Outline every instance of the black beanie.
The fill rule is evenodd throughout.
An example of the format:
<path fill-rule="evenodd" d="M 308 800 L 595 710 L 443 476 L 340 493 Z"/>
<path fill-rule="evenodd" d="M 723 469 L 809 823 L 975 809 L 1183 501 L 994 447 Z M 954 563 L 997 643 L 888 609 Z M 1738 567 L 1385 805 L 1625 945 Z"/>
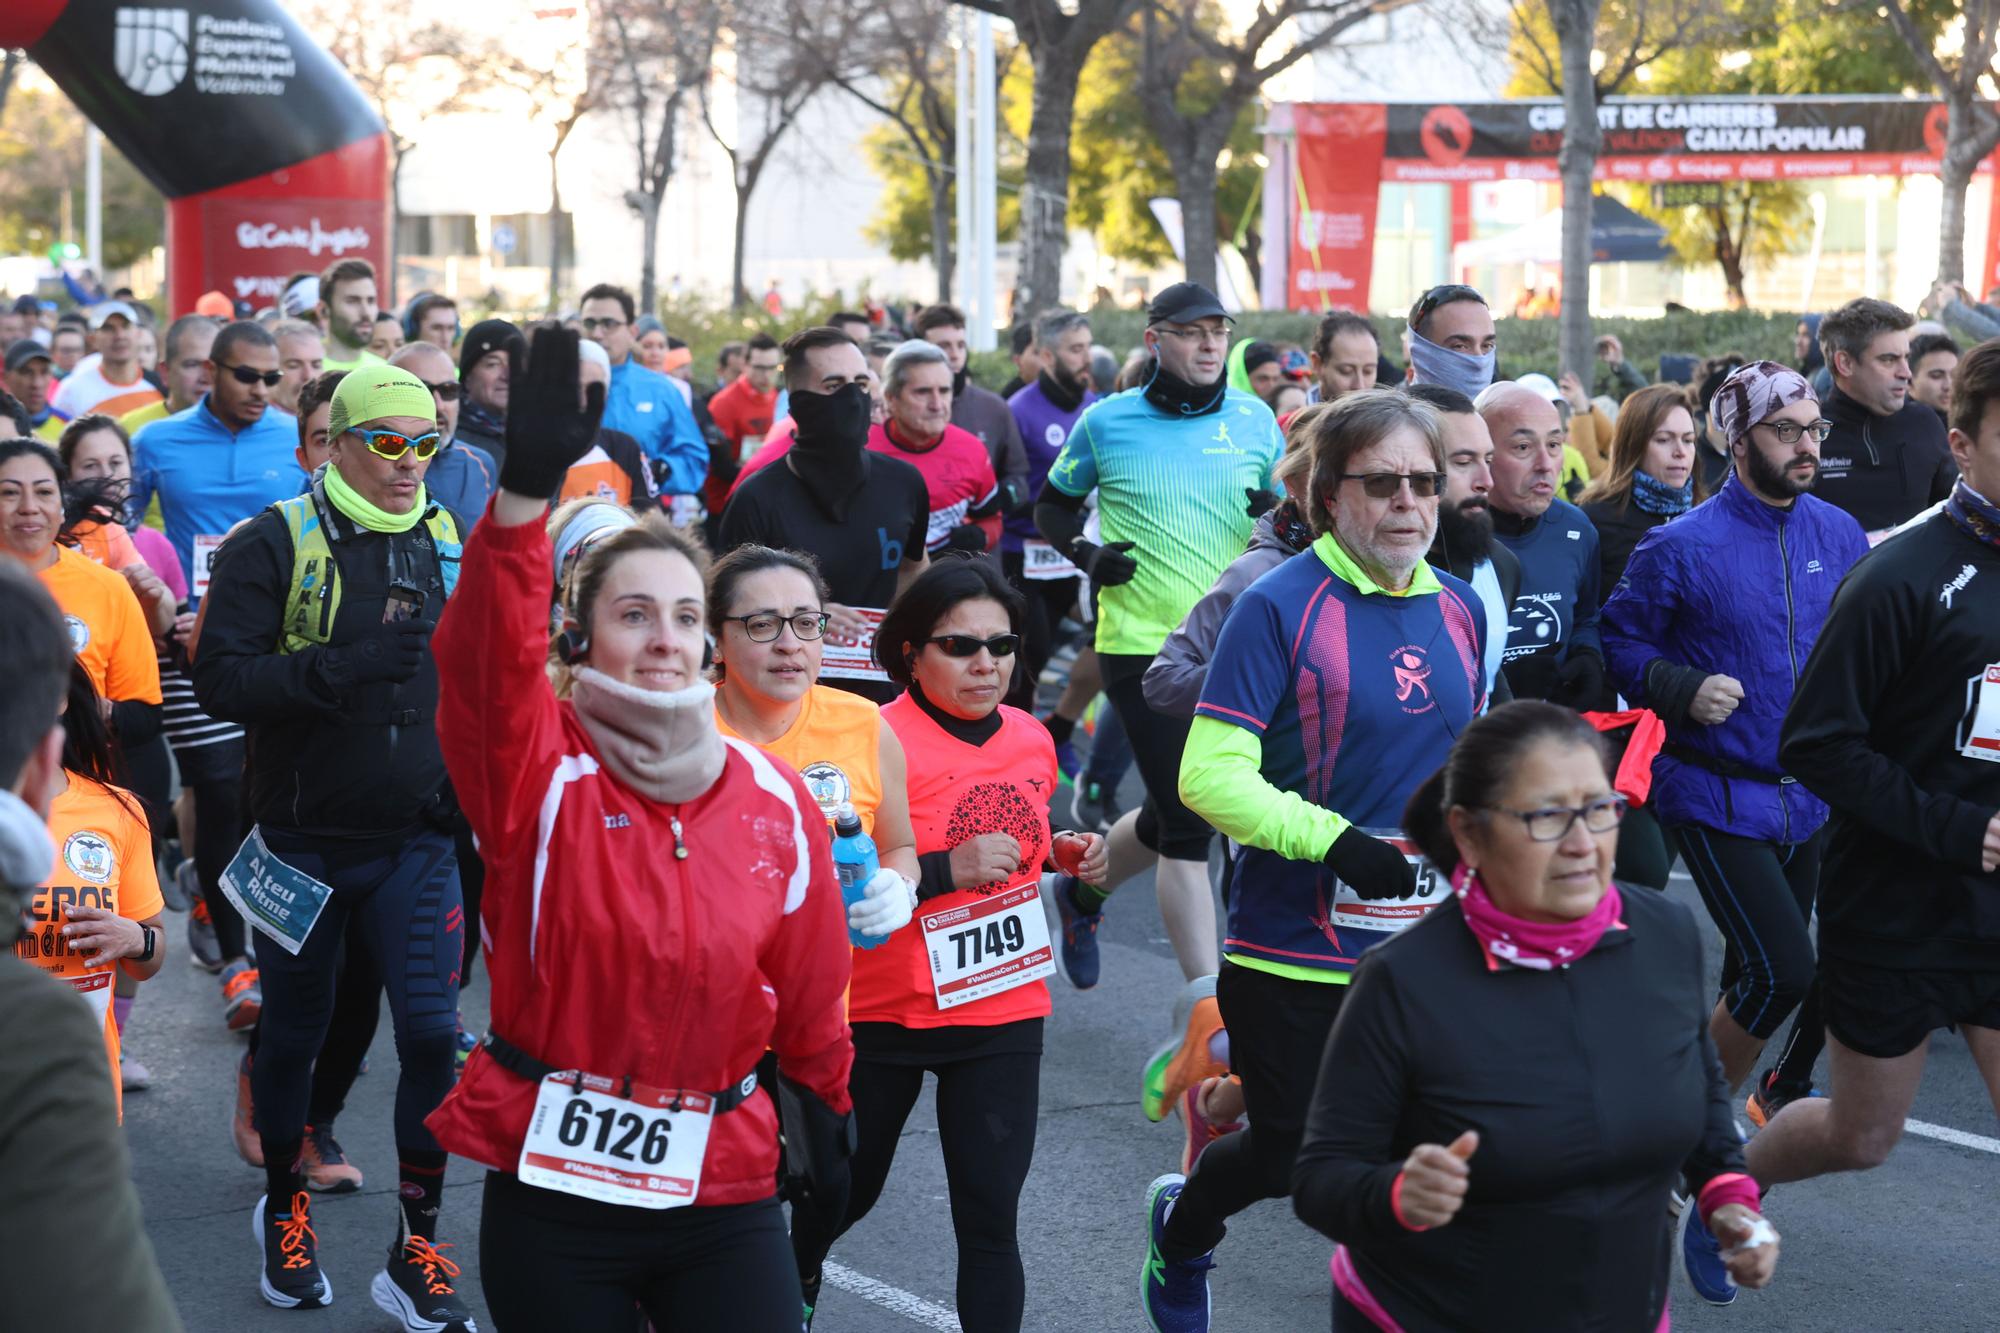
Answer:
<path fill-rule="evenodd" d="M 1269 343 L 1260 340 L 1251 343 L 1245 350 L 1243 361 L 1244 374 L 1248 375 L 1263 365 L 1274 362 L 1281 362 L 1281 356 L 1275 347 Z"/>
<path fill-rule="evenodd" d="M 475 324 L 465 335 L 461 343 L 459 363 L 459 380 L 466 381 L 470 371 L 482 357 L 495 350 L 507 350 L 510 354 L 510 361 L 517 364 L 525 349 L 525 341 L 519 328 L 510 322 L 499 319 L 487 319 Z"/>

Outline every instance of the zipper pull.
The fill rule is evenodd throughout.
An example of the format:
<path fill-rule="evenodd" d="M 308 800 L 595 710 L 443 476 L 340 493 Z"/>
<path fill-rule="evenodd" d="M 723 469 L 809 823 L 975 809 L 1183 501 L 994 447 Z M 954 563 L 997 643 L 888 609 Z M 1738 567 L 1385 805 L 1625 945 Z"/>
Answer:
<path fill-rule="evenodd" d="M 683 839 L 683 828 L 678 816 L 670 818 L 670 828 L 675 842 L 675 856 L 677 860 L 686 860 L 689 854 Z"/>

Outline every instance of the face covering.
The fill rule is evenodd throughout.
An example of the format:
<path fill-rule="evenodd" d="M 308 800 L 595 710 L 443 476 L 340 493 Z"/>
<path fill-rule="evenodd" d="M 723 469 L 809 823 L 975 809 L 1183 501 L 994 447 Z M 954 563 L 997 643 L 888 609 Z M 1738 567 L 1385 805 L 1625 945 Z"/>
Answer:
<path fill-rule="evenodd" d="M 1643 512 L 1673 517 L 1686 512 L 1693 506 L 1694 483 L 1692 475 L 1680 488 L 1673 488 L 1642 470 L 1633 473 L 1632 503 Z"/>
<path fill-rule="evenodd" d="M 798 429 L 787 459 L 817 504 L 836 522 L 845 522 L 848 505 L 867 481 L 864 454 L 871 424 L 871 402 L 866 386 L 853 382 L 830 394 L 801 392 L 790 395 L 790 409 Z"/>
<path fill-rule="evenodd" d="M 624 786 L 654 801 L 679 805 L 707 792 L 720 775 L 726 761 L 726 749 L 714 722 L 714 686 L 704 681 L 674 692 L 651 691 L 621 683 L 585 665 L 572 671 L 571 699 L 605 766 Z"/>
<path fill-rule="evenodd" d="M 420 522 L 429 504 L 426 487 L 419 482 L 413 506 L 407 513 L 395 514 L 380 508 L 362 496 L 347 483 L 336 466 L 330 463 L 324 468 L 323 483 L 327 498 L 337 510 L 363 528 L 377 533 L 399 533 L 408 531 Z"/>
<path fill-rule="evenodd" d="M 1210 385 L 1202 386 L 1194 385 L 1167 370 L 1156 355 L 1151 373 L 1143 388 L 1145 398 L 1163 411 L 1175 416 L 1197 416 L 1219 411 L 1227 392 L 1227 380 L 1221 379 Z"/>
<path fill-rule="evenodd" d="M 1945 504 L 1945 512 L 1951 521 L 1969 536 L 1992 546 L 2000 547 L 2000 505 L 1996 505 L 1974 490 L 1962 478 L 1955 483 L 1952 493 Z"/>
<path fill-rule="evenodd" d="M 1411 360 L 1419 382 L 1435 384 L 1457 390 L 1473 398 L 1493 382 L 1497 361 L 1497 349 L 1479 356 L 1449 349 L 1433 343 L 1411 328 L 1408 332 Z"/>
<path fill-rule="evenodd" d="M 1450 877 L 1466 924 L 1479 943 L 1490 971 L 1499 971 L 1504 965 L 1543 972 L 1569 965 L 1587 955 L 1608 930 L 1621 926 L 1622 899 L 1615 884 L 1608 884 L 1596 907 L 1582 918 L 1560 922 L 1534 922 L 1513 916 L 1498 908 L 1476 872 L 1461 864 Z"/>

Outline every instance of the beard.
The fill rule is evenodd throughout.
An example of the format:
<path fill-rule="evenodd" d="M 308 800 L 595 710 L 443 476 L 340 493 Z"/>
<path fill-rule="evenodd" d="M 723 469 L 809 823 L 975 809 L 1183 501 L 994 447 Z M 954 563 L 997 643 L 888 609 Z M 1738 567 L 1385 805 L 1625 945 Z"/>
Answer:
<path fill-rule="evenodd" d="M 1440 505 L 1438 528 L 1447 553 L 1466 558 L 1475 565 L 1489 557 L 1493 540 L 1493 523 L 1489 505 L 1484 496 L 1476 496 L 1460 502 Z"/>
<path fill-rule="evenodd" d="M 1754 442 L 1746 445 L 1747 478 L 1757 490 L 1774 499 L 1789 500 L 1812 489 L 1818 474 L 1818 461 L 1808 454 L 1799 454 L 1782 465 L 1772 462 Z M 1802 479 L 1790 473 L 1790 466 L 1801 459 L 1811 460 L 1813 467 Z"/>

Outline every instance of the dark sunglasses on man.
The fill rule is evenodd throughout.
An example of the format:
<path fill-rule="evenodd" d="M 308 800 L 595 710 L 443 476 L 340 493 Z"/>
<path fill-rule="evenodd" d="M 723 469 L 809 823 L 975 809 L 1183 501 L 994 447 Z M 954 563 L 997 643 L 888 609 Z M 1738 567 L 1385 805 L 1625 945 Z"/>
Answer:
<path fill-rule="evenodd" d="M 216 362 L 216 370 L 229 372 L 237 382 L 246 386 L 254 385 L 260 382 L 268 388 L 274 388 L 282 381 L 283 373 L 277 370 L 262 372 L 247 366 Z"/>

